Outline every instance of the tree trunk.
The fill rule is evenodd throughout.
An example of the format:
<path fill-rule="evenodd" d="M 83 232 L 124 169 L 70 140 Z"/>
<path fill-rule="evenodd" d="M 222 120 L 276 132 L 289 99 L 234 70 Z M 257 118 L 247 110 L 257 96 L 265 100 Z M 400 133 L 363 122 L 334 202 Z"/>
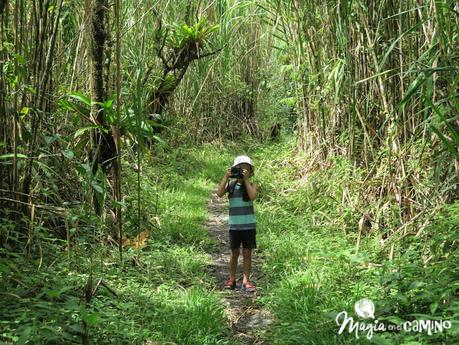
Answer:
<path fill-rule="evenodd" d="M 104 68 L 104 62 L 106 58 L 106 52 L 107 34 L 106 30 L 107 14 L 108 5 L 106 0 L 94 0 L 91 5 L 92 10 L 91 17 L 91 40 L 90 59 L 91 73 L 90 71 L 91 97 L 92 101 L 99 102 L 105 102 L 107 95 L 104 74 L 108 72 L 108 68 Z M 92 164 L 92 171 L 95 177 L 100 166 L 105 176 L 111 166 L 116 153 L 116 149 L 115 142 L 109 130 L 107 133 L 102 132 L 97 128 L 92 134 L 92 141 L 93 145 L 90 157 Z M 102 127 L 107 128 L 103 108 L 99 105 L 94 105 L 91 110 L 91 116 Z M 103 207 L 98 198 L 95 190 L 93 190 L 93 203 L 96 214 L 101 216 Z"/>

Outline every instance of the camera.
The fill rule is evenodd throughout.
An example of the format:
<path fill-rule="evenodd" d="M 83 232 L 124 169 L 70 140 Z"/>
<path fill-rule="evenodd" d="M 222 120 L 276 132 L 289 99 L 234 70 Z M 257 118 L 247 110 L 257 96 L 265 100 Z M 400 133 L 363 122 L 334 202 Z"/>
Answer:
<path fill-rule="evenodd" d="M 237 166 L 235 166 L 231 168 L 231 178 L 243 178 L 243 175 L 242 168 Z"/>

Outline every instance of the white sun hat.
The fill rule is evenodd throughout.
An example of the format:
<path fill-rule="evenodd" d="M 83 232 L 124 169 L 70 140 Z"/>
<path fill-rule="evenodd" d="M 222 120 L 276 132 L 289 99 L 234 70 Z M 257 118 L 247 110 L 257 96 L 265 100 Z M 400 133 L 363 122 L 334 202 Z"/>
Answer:
<path fill-rule="evenodd" d="M 254 165 L 252 161 L 248 156 L 242 155 L 241 156 L 237 156 L 234 160 L 234 162 L 232 166 L 233 167 L 237 165 L 242 163 L 246 163 L 250 165 L 251 165 L 253 171 L 254 167 Z"/>

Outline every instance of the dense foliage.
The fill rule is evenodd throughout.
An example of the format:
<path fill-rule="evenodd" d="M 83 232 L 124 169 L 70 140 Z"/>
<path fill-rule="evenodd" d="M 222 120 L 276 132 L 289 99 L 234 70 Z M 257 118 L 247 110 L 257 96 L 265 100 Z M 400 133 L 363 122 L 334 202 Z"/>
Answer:
<path fill-rule="evenodd" d="M 207 218 L 206 201 L 234 156 L 245 152 L 255 160 L 259 190 L 256 208 L 263 280 L 257 283 L 263 295 L 259 302 L 273 313 L 276 319 L 264 339 L 274 344 L 455 344 L 459 342 L 458 258 L 459 210 L 459 4 L 453 0 L 362 1 L 255 0 L 176 1 L 38 0 L 1 0 L 0 7 L 0 269 L 3 283 L 0 289 L 0 341 L 6 344 L 160 344 L 239 344 L 226 320 L 223 306 L 207 268 L 215 244 L 204 225 Z M 342 309 L 353 314 L 355 302 L 364 296 L 376 302 L 376 319 L 396 325 L 415 320 L 451 320 L 452 328 L 432 335 L 420 332 L 378 332 L 370 340 L 347 333 L 339 335 L 335 319 Z"/>

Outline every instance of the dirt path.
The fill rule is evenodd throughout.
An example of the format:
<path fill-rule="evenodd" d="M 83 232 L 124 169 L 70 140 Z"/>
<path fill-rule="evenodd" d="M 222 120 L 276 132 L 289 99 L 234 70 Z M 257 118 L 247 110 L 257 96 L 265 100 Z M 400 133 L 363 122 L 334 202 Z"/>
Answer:
<path fill-rule="evenodd" d="M 234 290 L 224 290 L 223 286 L 228 276 L 229 252 L 228 225 L 227 221 L 228 215 L 228 200 L 226 196 L 221 198 L 217 197 L 214 190 L 208 205 L 209 217 L 207 224 L 209 230 L 212 237 L 216 239 L 219 245 L 217 250 L 211 254 L 212 259 L 212 263 L 210 267 L 212 273 L 216 278 L 218 285 L 218 289 L 225 304 L 225 311 L 236 338 L 240 340 L 242 344 L 259 345 L 269 345 L 264 339 L 264 334 L 272 321 L 272 316 L 257 303 L 257 297 L 260 296 L 260 289 L 252 293 L 241 292 L 239 288 L 242 281 L 242 249 L 239 258 L 237 274 L 237 288 Z M 258 268 L 260 263 L 257 257 L 257 251 L 255 250 L 252 255 L 252 266 L 251 281 L 260 288 L 261 278 Z"/>

